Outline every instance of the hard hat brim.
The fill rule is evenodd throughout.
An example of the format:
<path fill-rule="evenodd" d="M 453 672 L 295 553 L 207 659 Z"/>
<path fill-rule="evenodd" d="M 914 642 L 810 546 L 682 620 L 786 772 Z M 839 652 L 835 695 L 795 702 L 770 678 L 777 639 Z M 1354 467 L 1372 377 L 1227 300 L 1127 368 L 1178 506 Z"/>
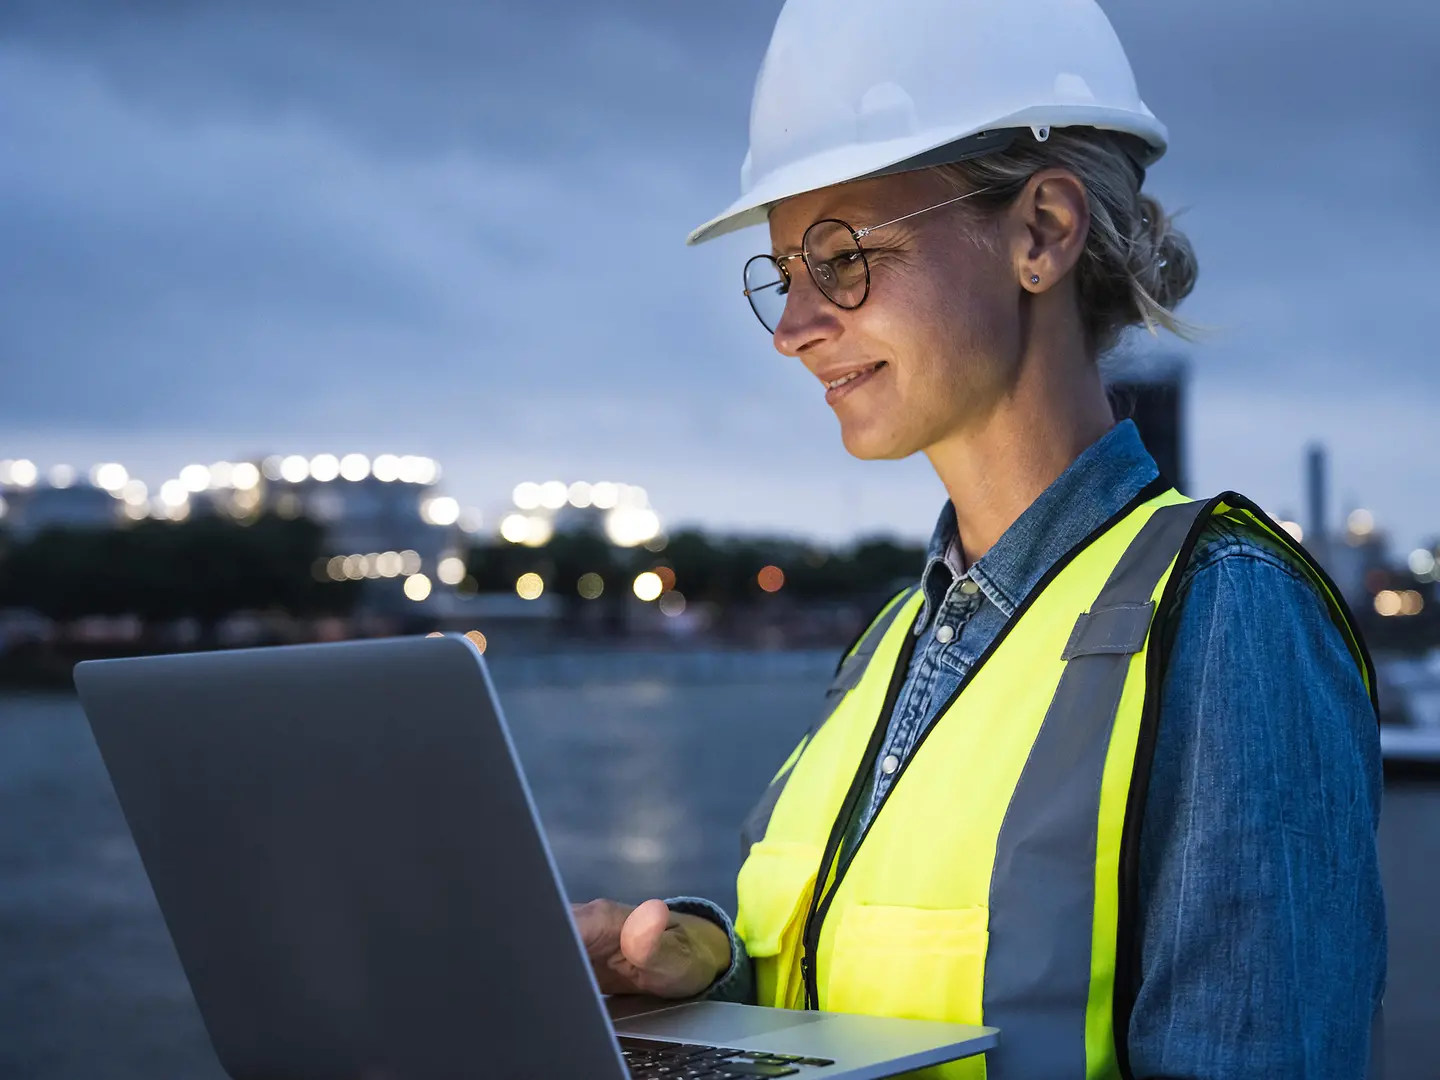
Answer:
<path fill-rule="evenodd" d="M 929 132 L 894 140 L 848 145 L 806 157 L 773 171 L 721 213 L 689 233 L 686 244 L 691 247 L 742 228 L 765 223 L 773 206 L 797 195 L 868 177 L 930 167 L 949 161 L 958 161 L 997 151 L 1000 147 L 985 140 L 1004 130 L 1080 126 L 1127 133 L 1140 139 L 1148 152 L 1136 162 L 1143 169 L 1157 161 L 1167 149 L 1168 135 L 1165 126 L 1155 117 L 1124 110 L 1090 106 L 1054 106 L 1025 109 L 981 130 Z M 953 157 L 935 153 L 953 146 Z"/>

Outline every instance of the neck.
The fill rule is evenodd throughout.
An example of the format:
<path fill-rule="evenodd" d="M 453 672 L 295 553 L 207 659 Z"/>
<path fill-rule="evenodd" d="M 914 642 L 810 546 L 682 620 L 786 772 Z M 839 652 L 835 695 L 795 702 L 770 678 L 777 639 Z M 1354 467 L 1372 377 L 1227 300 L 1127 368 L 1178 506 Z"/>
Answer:
<path fill-rule="evenodd" d="M 960 543 L 968 566 L 981 557 L 1076 458 L 1114 426 L 1113 415 L 1096 365 L 1082 355 L 1066 357 L 1026 357 L 1020 365 L 1017 378 L 998 403 L 971 428 L 958 432 L 925 451 L 956 510 Z"/>

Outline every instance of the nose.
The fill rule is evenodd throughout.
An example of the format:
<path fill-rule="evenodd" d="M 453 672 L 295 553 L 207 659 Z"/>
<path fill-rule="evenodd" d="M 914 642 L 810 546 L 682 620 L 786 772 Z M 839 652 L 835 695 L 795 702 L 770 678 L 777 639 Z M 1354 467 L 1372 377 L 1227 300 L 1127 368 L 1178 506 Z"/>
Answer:
<path fill-rule="evenodd" d="M 778 352 L 789 357 L 800 358 L 805 350 L 838 336 L 841 330 L 840 309 L 825 297 L 803 266 L 796 266 L 791 275 L 791 283 L 782 315 L 773 335 L 773 343 Z"/>

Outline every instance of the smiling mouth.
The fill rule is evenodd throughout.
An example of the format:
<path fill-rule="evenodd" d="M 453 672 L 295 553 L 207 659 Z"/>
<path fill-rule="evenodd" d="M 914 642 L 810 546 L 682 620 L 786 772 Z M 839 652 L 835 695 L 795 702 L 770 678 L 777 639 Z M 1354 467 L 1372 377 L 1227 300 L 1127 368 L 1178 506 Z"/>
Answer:
<path fill-rule="evenodd" d="M 825 384 L 827 391 L 834 390 L 846 385 L 862 376 L 878 370 L 887 364 L 884 360 L 868 366 L 857 369 Z"/>

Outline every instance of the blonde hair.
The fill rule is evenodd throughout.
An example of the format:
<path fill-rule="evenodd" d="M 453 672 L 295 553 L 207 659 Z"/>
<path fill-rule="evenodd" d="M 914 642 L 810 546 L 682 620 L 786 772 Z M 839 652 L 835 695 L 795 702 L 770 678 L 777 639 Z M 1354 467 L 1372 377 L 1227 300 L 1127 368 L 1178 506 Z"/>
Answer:
<path fill-rule="evenodd" d="M 998 210 L 1016 197 L 1033 174 L 1052 167 L 1072 172 L 1087 190 L 1091 221 L 1086 244 L 1075 269 L 1078 295 L 1088 346 L 1097 358 L 1112 349 L 1128 326 L 1143 326 L 1154 335 L 1160 326 L 1184 338 L 1195 337 L 1195 328 L 1175 316 L 1174 309 L 1193 289 L 1199 271 L 1189 238 L 1177 230 L 1157 199 L 1140 191 L 1141 176 L 1122 140 L 1128 137 L 1089 128 L 1052 129 L 1044 143 L 1025 132 L 1005 151 L 936 168 L 946 181 L 960 191 L 992 190 L 967 203 L 980 213 Z"/>

